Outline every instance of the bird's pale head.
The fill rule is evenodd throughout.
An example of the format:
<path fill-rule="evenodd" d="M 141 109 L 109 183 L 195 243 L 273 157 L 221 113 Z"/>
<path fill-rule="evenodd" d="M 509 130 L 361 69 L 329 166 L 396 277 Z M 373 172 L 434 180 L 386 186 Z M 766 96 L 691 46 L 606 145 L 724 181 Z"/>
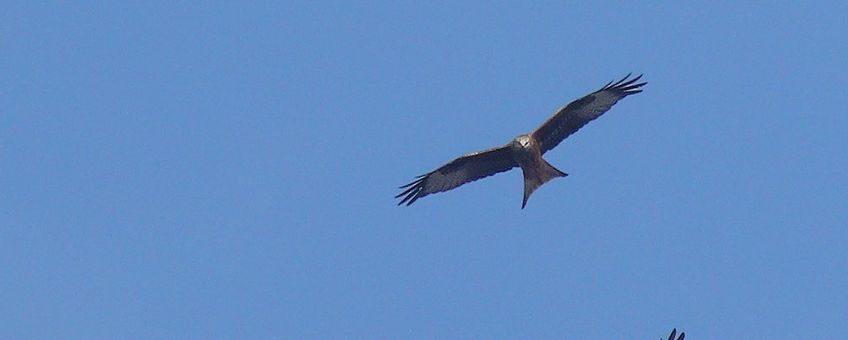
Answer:
<path fill-rule="evenodd" d="M 522 135 L 515 138 L 512 143 L 512 147 L 518 149 L 525 149 L 529 148 L 530 144 L 530 137 L 527 135 Z"/>

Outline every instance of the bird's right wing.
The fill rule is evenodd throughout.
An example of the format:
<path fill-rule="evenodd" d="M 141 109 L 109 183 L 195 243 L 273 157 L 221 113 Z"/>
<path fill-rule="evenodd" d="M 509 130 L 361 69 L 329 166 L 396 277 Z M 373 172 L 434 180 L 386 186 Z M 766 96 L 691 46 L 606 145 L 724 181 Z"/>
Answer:
<path fill-rule="evenodd" d="M 404 204 L 409 205 L 420 198 L 433 193 L 447 191 L 469 182 L 473 181 L 512 169 L 518 165 L 510 155 L 510 148 L 508 144 L 507 146 L 467 154 L 456 159 L 429 173 L 417 177 L 415 181 L 401 187 L 404 191 L 394 198 L 402 198 L 398 205 Z"/>

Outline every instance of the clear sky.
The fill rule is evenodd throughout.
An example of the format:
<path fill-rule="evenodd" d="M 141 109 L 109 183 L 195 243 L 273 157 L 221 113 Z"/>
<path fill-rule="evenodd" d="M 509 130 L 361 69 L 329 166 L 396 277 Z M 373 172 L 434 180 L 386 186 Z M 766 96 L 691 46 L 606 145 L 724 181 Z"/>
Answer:
<path fill-rule="evenodd" d="M 62 339 L 361 338 L 428 339 L 473 338 L 657 339 L 676 327 L 687 332 L 687 339 L 848 339 L 848 2 L 747 2 L 738 6 L 707 4 L 464 2 L 211 3 L 161 2 L 86 4 L 19 1 L 3 4 L 0 19 L 0 339 Z M 521 211 L 522 177 L 516 170 L 422 199 L 410 207 L 395 207 L 398 186 L 464 153 L 501 145 L 543 123 L 557 108 L 629 72 L 644 73 L 648 85 L 545 155 L 549 162 L 571 175 L 542 186 Z"/>

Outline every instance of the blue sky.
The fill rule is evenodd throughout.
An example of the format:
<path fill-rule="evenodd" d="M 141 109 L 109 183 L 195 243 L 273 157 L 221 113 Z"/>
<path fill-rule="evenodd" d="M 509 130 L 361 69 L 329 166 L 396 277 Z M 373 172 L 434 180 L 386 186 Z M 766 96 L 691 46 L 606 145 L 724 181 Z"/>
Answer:
<path fill-rule="evenodd" d="M 7 3 L 0 12 L 0 181 L 0 339 L 392 338 L 398 339 L 489 338 L 657 339 L 676 327 L 693 339 L 723 339 L 749 335 L 762 339 L 848 338 L 848 156 L 848 39 L 848 5 L 844 2 L 714 4 L 574 3 L 227 3 Z M 630 72 L 645 73 L 645 92 L 626 99 L 546 155 L 548 161 L 571 175 L 542 186 L 521 211 L 522 179 L 516 170 L 422 199 L 410 207 L 396 207 L 397 186 L 464 153 L 500 145 L 539 126 L 556 108 Z"/>

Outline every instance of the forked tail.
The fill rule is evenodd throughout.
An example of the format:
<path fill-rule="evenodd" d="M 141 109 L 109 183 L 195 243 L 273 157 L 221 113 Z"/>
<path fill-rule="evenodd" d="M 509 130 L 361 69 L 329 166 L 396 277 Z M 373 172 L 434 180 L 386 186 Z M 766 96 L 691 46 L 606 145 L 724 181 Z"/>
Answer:
<path fill-rule="evenodd" d="M 521 209 L 522 207 L 523 210 L 531 194 L 543 184 L 555 178 L 568 176 L 568 174 L 555 168 L 542 158 L 538 168 L 522 167 L 524 178 L 524 196 Z"/>

